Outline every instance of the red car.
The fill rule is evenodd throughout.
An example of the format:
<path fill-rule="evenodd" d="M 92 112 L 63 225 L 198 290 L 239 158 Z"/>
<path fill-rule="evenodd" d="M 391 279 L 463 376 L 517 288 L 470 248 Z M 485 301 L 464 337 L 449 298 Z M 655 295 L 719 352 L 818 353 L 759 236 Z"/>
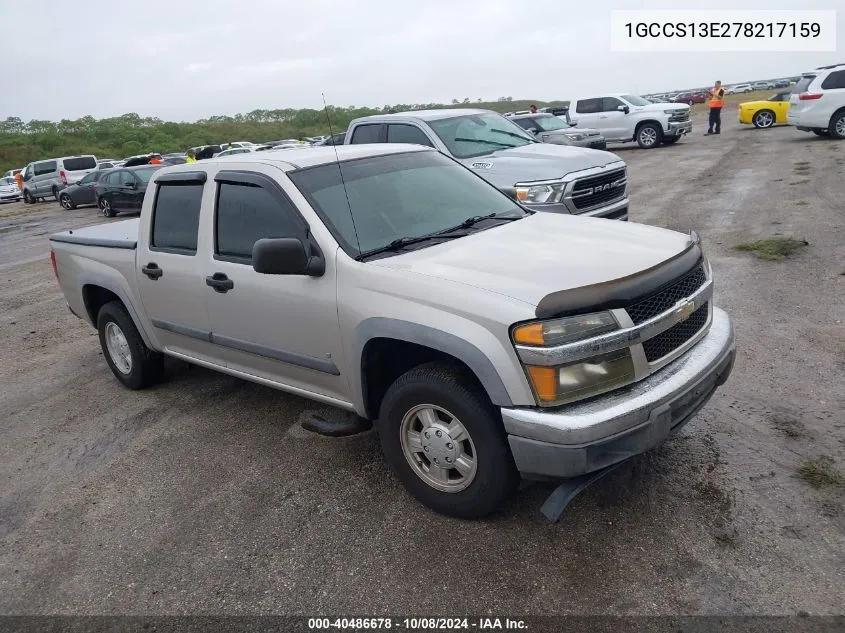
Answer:
<path fill-rule="evenodd" d="M 694 92 L 690 93 L 682 93 L 676 96 L 672 101 L 676 103 L 684 103 L 691 105 L 698 103 L 703 103 L 707 101 L 707 94 L 703 92 Z"/>

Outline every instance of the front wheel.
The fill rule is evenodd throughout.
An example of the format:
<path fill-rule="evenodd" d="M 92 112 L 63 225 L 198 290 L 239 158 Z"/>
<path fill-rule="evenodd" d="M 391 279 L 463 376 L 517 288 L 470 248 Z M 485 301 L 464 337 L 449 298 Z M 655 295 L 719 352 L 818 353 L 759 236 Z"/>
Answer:
<path fill-rule="evenodd" d="M 662 130 L 657 124 L 648 123 L 643 125 L 637 130 L 636 139 L 640 148 L 649 149 L 659 146 L 662 140 Z"/>
<path fill-rule="evenodd" d="M 103 215 L 110 218 L 115 217 L 116 213 L 112 208 L 108 200 L 102 197 L 99 202 L 99 207 Z"/>
<path fill-rule="evenodd" d="M 759 129 L 772 127 L 775 123 L 775 114 L 770 110 L 761 110 L 754 115 L 752 122 L 755 127 Z"/>
<path fill-rule="evenodd" d="M 55 200 L 57 201 L 59 200 L 59 196 L 58 189 L 55 185 L 51 189 L 51 193 Z"/>
<path fill-rule="evenodd" d="M 830 122 L 828 130 L 830 136 L 837 139 L 845 139 L 845 110 L 843 110 L 834 114 Z"/>
<path fill-rule="evenodd" d="M 113 301 L 104 305 L 98 313 L 97 328 L 104 357 L 116 378 L 127 387 L 134 390 L 146 387 L 159 381 L 163 375 L 163 356 L 147 347 L 123 304 L 118 301 Z"/>
<path fill-rule="evenodd" d="M 35 199 L 32 195 L 29 190 L 24 190 L 23 195 L 23 199 L 25 204 L 33 204 L 35 203 Z"/>
<path fill-rule="evenodd" d="M 413 368 L 398 378 L 388 390 L 381 405 L 378 425 L 381 444 L 386 459 L 407 490 L 422 503 L 438 513 L 461 518 L 479 518 L 497 510 L 518 485 L 519 478 L 498 412 L 471 376 L 464 371 L 444 363 L 430 363 Z"/>
<path fill-rule="evenodd" d="M 60 205 L 67 210 L 71 210 L 76 208 L 76 206 L 68 194 L 64 193 L 59 196 Z"/>

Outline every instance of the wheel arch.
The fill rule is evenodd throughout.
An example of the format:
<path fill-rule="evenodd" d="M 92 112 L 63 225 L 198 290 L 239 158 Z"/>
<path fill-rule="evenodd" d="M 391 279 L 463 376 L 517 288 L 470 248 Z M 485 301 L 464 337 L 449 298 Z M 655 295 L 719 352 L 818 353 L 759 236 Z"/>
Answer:
<path fill-rule="evenodd" d="M 151 349 L 157 349 L 132 303 L 121 289 L 103 280 L 82 281 L 81 292 L 86 315 L 90 324 L 96 329 L 98 314 L 103 305 L 112 301 L 119 301 L 126 310 L 133 322 L 145 344 Z"/>
<path fill-rule="evenodd" d="M 363 321 L 357 329 L 354 345 L 358 371 L 350 373 L 350 379 L 354 405 L 359 414 L 374 420 L 377 416 L 379 406 L 386 390 L 399 375 L 420 364 L 437 360 L 455 363 L 469 371 L 495 406 L 512 406 L 512 399 L 499 373 L 487 355 L 472 343 L 447 332 L 419 324 L 390 318 L 375 317 Z"/>
<path fill-rule="evenodd" d="M 636 141 L 638 133 L 643 126 L 647 124 L 652 124 L 658 127 L 660 131 L 661 135 L 665 133 L 663 125 L 659 120 L 655 119 L 645 119 L 638 122 L 635 127 L 633 138 Z"/>

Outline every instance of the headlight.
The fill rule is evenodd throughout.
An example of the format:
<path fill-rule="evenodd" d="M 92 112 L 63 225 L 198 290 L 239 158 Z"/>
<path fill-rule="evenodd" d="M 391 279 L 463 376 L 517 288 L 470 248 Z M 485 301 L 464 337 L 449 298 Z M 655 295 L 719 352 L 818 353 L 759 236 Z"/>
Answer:
<path fill-rule="evenodd" d="M 618 350 L 561 366 L 548 366 L 526 365 L 525 370 L 538 404 L 545 407 L 564 404 L 609 391 L 633 382 L 635 375 L 632 357 L 628 348 Z M 618 329 L 618 325 L 610 313 L 604 312 L 520 325 L 511 332 L 514 344 L 530 346 L 555 346 L 593 337 Z"/>
<path fill-rule="evenodd" d="M 678 110 L 673 110 L 663 110 L 664 114 L 671 115 L 679 114 L 681 112 Z"/>
<path fill-rule="evenodd" d="M 515 189 L 517 194 L 517 198 L 522 202 L 540 204 L 548 204 L 558 202 L 562 196 L 564 183 L 548 183 L 546 184 L 516 184 Z"/>
<path fill-rule="evenodd" d="M 564 135 L 569 139 L 573 141 L 580 141 L 587 137 L 583 134 L 577 133 L 565 133 Z"/>

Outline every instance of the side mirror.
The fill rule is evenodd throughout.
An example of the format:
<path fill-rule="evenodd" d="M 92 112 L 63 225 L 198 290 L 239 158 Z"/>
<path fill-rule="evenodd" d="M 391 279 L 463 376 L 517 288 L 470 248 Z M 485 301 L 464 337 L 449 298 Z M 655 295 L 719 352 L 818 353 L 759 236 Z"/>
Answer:
<path fill-rule="evenodd" d="M 528 128 L 527 131 L 533 135 L 534 135 L 538 134 L 539 130 L 536 128 L 531 127 L 533 128 Z"/>
<path fill-rule="evenodd" d="M 320 276 L 325 273 L 325 261 L 321 255 L 311 253 L 312 247 L 304 243 L 301 239 L 293 237 L 285 238 L 267 238 L 258 240 L 254 245 L 252 254 L 253 268 L 257 273 L 279 275 L 297 275 Z"/>
<path fill-rule="evenodd" d="M 619 105 L 621 106 L 617 106 L 617 110 L 625 113 L 626 114 L 630 113 L 630 108 L 626 105 Z"/>

